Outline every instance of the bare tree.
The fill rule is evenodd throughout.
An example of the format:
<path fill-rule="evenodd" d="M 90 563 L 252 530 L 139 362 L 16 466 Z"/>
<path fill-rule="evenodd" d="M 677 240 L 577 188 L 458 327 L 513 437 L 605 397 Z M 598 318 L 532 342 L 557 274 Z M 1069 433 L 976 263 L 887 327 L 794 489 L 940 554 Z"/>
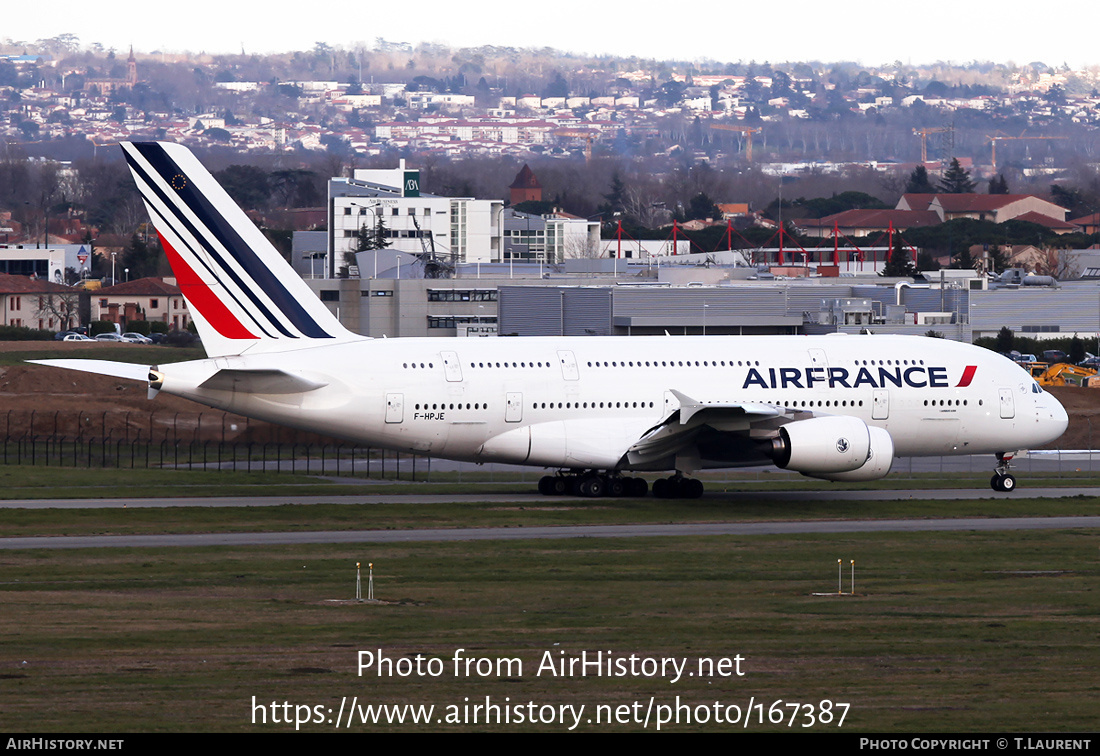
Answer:
<path fill-rule="evenodd" d="M 55 291 L 39 295 L 37 313 L 38 317 L 47 320 L 56 319 L 58 330 L 67 330 L 79 322 L 80 292 L 65 292 Z"/>
<path fill-rule="evenodd" d="M 600 245 L 598 241 L 585 236 L 577 235 L 572 235 L 565 238 L 563 242 L 563 254 L 566 259 L 595 259 L 600 257 Z"/>

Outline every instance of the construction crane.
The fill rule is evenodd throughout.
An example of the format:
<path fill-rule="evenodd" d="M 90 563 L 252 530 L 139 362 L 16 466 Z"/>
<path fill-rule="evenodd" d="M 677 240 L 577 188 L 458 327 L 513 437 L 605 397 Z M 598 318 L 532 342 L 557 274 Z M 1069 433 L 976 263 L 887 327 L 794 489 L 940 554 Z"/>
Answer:
<path fill-rule="evenodd" d="M 953 126 L 939 127 L 919 129 L 914 128 L 913 133 L 920 136 L 921 140 L 921 163 L 927 163 L 927 135 L 937 133 L 949 133 L 953 132 Z"/>
<path fill-rule="evenodd" d="M 1021 135 L 1015 137 L 1000 135 L 987 135 L 986 139 L 990 141 L 992 145 L 992 154 L 991 152 L 993 174 L 997 173 L 996 145 L 998 141 L 1029 140 L 1065 140 L 1069 137 L 1028 136 L 1024 136 L 1022 132 Z"/>
<path fill-rule="evenodd" d="M 453 260 L 448 262 L 440 258 L 436 253 L 434 238 L 431 230 L 423 231 L 415 215 L 411 215 L 412 220 L 421 244 L 422 252 L 419 258 L 424 267 L 425 278 L 433 279 L 452 278 L 454 271 Z"/>
<path fill-rule="evenodd" d="M 745 134 L 747 139 L 746 152 L 746 160 L 750 165 L 752 161 L 753 134 L 762 130 L 760 127 L 737 126 L 717 123 L 712 123 L 710 128 L 739 132 Z"/>
<path fill-rule="evenodd" d="M 553 132 L 554 136 L 561 137 L 581 139 L 585 139 L 585 157 L 586 163 L 591 161 L 592 151 L 592 141 L 596 138 L 597 134 L 592 131 L 580 129 L 561 129 Z"/>

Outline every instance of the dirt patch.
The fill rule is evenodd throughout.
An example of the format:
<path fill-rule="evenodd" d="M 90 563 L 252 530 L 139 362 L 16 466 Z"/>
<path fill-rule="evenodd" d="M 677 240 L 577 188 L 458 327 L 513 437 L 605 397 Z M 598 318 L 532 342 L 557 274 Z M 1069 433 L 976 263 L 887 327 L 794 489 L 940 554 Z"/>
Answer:
<path fill-rule="evenodd" d="M 1065 434 L 1053 443 L 1041 448 L 1050 449 L 1090 449 L 1100 444 L 1100 389 L 1092 388 L 1062 387 L 1050 387 L 1046 389 L 1060 401 L 1069 415 L 1069 426 Z"/>
<path fill-rule="evenodd" d="M 152 400 L 147 399 L 147 387 L 140 383 L 93 374 L 29 364 L 0 366 L 0 435 L 12 439 L 27 436 L 85 439 L 100 438 L 180 442 L 197 441 L 251 443 L 322 443 L 322 438 L 316 434 L 304 433 L 214 409 L 182 398 L 161 393 Z M 0 342 L 0 352 L 56 351 L 56 345 L 43 342 L 36 350 L 37 342 Z M 96 345 L 72 344 L 84 348 L 79 357 L 94 358 Z M 340 443 L 327 438 L 324 443 Z"/>

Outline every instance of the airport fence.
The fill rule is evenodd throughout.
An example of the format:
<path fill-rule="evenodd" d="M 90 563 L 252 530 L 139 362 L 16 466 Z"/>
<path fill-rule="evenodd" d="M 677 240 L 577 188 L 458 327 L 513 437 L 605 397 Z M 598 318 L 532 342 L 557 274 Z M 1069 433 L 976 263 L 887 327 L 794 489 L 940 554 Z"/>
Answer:
<path fill-rule="evenodd" d="M 93 468 L 172 468 L 194 470 L 227 470 L 281 474 L 306 474 L 386 480 L 429 481 L 535 481 L 547 471 L 502 464 L 459 463 L 351 444 L 222 412 L 182 413 L 153 413 L 118 410 L 98 413 L 72 413 L 10 410 L 1 416 L 0 464 Z M 1091 450 L 1091 420 L 1088 420 L 1088 449 L 1034 452 L 1013 461 L 1015 473 L 1053 473 L 1063 478 L 1088 477 L 1100 471 L 1100 451 Z M 890 477 L 918 479 L 933 474 L 993 474 L 994 461 L 991 454 L 897 459 Z M 756 468 L 709 471 L 699 475 L 705 480 L 752 479 L 763 481 L 799 476 L 768 465 Z"/>
<path fill-rule="evenodd" d="M 4 415 L 4 434 L 0 443 L 0 464 L 94 468 L 166 468 L 344 476 L 397 480 L 431 480 L 431 458 L 350 444 L 225 413 L 145 413 L 118 411 L 95 413 L 71 413 L 10 410 Z"/>

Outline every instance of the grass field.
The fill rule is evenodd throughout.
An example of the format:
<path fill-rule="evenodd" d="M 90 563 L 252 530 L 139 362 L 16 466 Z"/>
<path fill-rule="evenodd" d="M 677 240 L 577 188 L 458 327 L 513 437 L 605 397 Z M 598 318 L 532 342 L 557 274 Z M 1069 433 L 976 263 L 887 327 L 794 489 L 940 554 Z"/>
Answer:
<path fill-rule="evenodd" d="M 845 731 L 1086 731 L 1096 727 L 1098 644 L 1097 534 L 1080 532 L 812 536 L 798 537 L 597 540 L 353 547 L 239 548 L 4 553 L 0 567 L 4 677 L 0 725 L 4 730 L 95 731 L 234 731 L 288 729 L 286 725 L 253 725 L 251 699 L 339 709 L 341 697 L 359 696 L 359 703 L 464 704 L 464 699 L 582 705 L 682 702 L 747 706 L 750 702 L 849 702 Z M 535 675 L 543 652 L 576 654 L 582 651 L 684 658 L 744 656 L 743 677 L 681 679 L 548 677 Z M 357 650 L 380 650 L 395 659 L 414 653 L 442 659 L 446 673 L 437 678 L 357 677 Z M 455 677 L 449 661 L 458 647 L 471 657 L 522 659 L 523 674 Z M 374 562 L 378 604 L 331 603 L 354 596 L 354 562 Z M 814 596 L 836 590 L 837 559 L 856 561 L 856 596 Z M 468 729 L 531 729 L 493 724 Z M 712 723 L 675 729 L 724 729 Z M 434 721 L 427 729 L 457 729 Z M 356 723 L 356 732 L 378 728 Z"/>
<path fill-rule="evenodd" d="M 353 724 L 350 731 L 399 730 L 565 731 L 569 724 L 447 724 L 448 706 L 492 704 L 584 707 L 580 731 L 640 730 L 641 723 L 596 723 L 596 706 L 640 720 L 653 700 L 652 731 L 660 705 L 708 705 L 710 721 L 665 726 L 676 731 L 733 729 L 713 721 L 715 701 L 728 717 L 753 705 L 751 729 L 803 729 L 805 708 L 789 728 L 790 704 L 849 703 L 842 731 L 929 732 L 1089 731 L 1095 728 L 1100 655 L 1097 531 L 984 532 L 439 543 L 0 552 L 0 730 L 41 732 L 284 731 L 295 725 L 271 724 L 271 702 L 292 704 L 277 714 L 334 717 L 344 703 L 435 705 L 431 724 Z M 810 496 L 796 504 L 730 503 L 718 496 L 697 502 L 579 500 L 563 506 L 456 505 L 324 505 L 226 509 L 0 510 L 4 535 L 257 530 L 765 519 L 1097 513 L 1096 499 L 903 502 L 860 505 L 816 501 Z M 559 660 L 563 651 L 688 660 L 688 671 L 702 658 L 743 656 L 743 677 L 558 677 L 536 674 L 544 654 Z M 439 659 L 439 677 L 357 675 L 357 652 L 380 650 L 391 659 Z M 451 659 L 458 647 L 469 657 L 521 659 L 524 668 L 456 678 Z M 378 603 L 353 603 L 356 561 L 373 563 Z M 838 559 L 843 559 L 844 591 L 850 590 L 849 560 L 856 560 L 856 596 L 835 595 Z M 768 724 L 769 707 L 778 700 L 785 717 L 783 724 Z M 254 723 L 253 696 L 263 708 L 266 724 Z M 331 730 L 333 725 L 309 723 L 302 730 Z"/>

